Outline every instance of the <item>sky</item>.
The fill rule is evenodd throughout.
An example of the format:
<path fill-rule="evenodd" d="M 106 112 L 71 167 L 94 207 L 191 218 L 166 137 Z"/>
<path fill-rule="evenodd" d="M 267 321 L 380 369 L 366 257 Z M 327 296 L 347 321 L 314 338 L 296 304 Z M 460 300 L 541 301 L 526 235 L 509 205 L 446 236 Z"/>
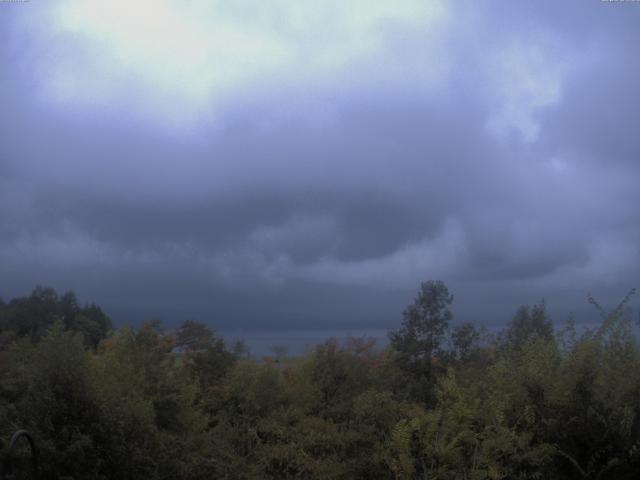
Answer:
<path fill-rule="evenodd" d="M 157 316 L 170 324 L 192 317 L 222 330 L 395 329 L 423 280 L 442 279 L 454 295 L 455 320 L 487 325 L 506 323 L 519 305 L 545 300 L 554 319 L 561 321 L 573 311 L 581 322 L 589 320 L 588 291 L 610 308 L 640 281 L 640 2 L 587 0 L 559 2 L 368 0 L 301 2 L 296 0 L 182 1 L 27 0 L 0 1 L 0 298 L 26 295 L 38 284 L 76 292 L 81 302 L 97 302 L 119 325 Z"/>

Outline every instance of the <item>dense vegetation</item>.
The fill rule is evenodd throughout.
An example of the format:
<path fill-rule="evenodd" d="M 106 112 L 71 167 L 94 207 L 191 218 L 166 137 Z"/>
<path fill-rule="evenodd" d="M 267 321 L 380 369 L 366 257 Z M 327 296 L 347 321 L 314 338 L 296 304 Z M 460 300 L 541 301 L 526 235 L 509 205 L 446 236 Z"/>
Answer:
<path fill-rule="evenodd" d="M 555 332 L 543 304 L 520 308 L 505 331 L 489 339 L 470 325 L 453 326 L 449 308 L 453 299 L 443 283 L 432 281 L 423 284 L 414 303 L 405 310 L 401 326 L 390 334 L 390 345 L 382 352 L 368 339 L 329 340 L 302 358 L 250 359 L 239 344 L 232 350 L 206 326 L 189 320 L 174 332 L 165 332 L 158 322 L 112 330 L 109 320 L 97 306 L 80 307 L 73 293 L 58 296 L 54 290 L 37 288 L 30 297 L 0 303 L 0 435 L 4 440 L 17 427 L 32 431 L 40 448 L 42 478 L 87 479 L 611 479 L 637 478 L 640 471 L 640 351 L 624 301 L 595 330 L 579 331 L 571 321 Z"/>

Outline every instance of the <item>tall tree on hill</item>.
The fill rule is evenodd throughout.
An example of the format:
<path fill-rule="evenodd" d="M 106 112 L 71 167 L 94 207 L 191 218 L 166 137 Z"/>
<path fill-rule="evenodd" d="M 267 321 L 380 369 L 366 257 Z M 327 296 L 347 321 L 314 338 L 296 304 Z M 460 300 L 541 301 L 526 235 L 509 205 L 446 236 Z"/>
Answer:
<path fill-rule="evenodd" d="M 395 360 L 399 368 L 409 374 L 413 381 L 412 395 L 416 400 L 429 401 L 434 381 L 433 368 L 434 357 L 441 353 L 441 344 L 449 327 L 449 323 L 453 317 L 449 307 L 453 301 L 453 297 L 444 283 L 438 280 L 431 280 L 422 283 L 418 294 L 413 303 L 407 307 L 403 313 L 403 321 L 399 330 L 392 331 L 389 336 Z"/>

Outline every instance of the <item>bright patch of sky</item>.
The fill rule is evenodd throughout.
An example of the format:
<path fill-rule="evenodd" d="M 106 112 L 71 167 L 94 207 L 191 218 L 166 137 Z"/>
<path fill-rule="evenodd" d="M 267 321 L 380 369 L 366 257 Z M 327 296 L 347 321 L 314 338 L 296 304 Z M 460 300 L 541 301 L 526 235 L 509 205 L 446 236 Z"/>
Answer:
<path fill-rule="evenodd" d="M 58 102 L 73 102 L 96 108 L 110 108 L 120 103 L 129 113 L 133 109 L 146 118 L 158 118 L 174 127 L 189 126 L 207 114 L 214 113 L 235 98 L 265 89 L 282 89 L 291 84 L 300 85 L 300 80 L 313 84 L 331 79 L 360 62 L 366 62 L 384 54 L 387 37 L 397 30 L 416 29 L 424 36 L 447 21 L 447 11 L 442 1 L 401 0 L 300 2 L 293 0 L 247 0 L 238 2 L 202 1 L 179 2 L 164 0 L 111 1 L 97 0 L 65 0 L 51 9 L 56 38 L 65 39 L 73 54 L 67 49 L 64 57 L 54 56 L 49 61 L 46 89 L 48 98 Z"/>
<path fill-rule="evenodd" d="M 552 45 L 525 44 L 520 42 L 514 43 L 500 51 L 489 64 L 494 80 L 496 99 L 496 109 L 486 125 L 490 131 L 501 137 L 515 131 L 527 142 L 534 142 L 538 138 L 540 126 L 536 116 L 542 109 L 555 105 L 560 101 L 562 92 L 562 81 L 567 67 L 561 61 Z"/>

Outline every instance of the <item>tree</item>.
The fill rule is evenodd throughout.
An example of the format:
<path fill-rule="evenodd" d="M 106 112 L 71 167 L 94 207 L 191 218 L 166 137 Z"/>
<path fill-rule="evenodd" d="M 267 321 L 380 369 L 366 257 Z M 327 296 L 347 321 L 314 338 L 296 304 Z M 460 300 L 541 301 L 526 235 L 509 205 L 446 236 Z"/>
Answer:
<path fill-rule="evenodd" d="M 322 344 L 317 346 L 314 353 L 308 357 L 308 361 L 304 367 L 306 380 L 310 381 L 316 393 L 314 400 L 315 406 L 310 409 L 324 418 L 339 421 L 344 420 L 350 416 L 352 412 L 353 399 L 367 388 L 370 382 L 366 360 L 362 357 L 341 347 L 335 339 L 331 339 Z"/>
<path fill-rule="evenodd" d="M 544 300 L 539 304 L 535 305 L 531 308 L 527 305 L 519 307 L 507 329 L 505 338 L 507 346 L 511 347 L 517 350 L 521 349 L 524 345 L 540 339 L 545 340 L 551 340 L 553 337 L 553 327 L 551 319 L 547 316 Z"/>
<path fill-rule="evenodd" d="M 440 346 L 453 316 L 449 308 L 453 301 L 453 297 L 446 286 L 442 281 L 431 280 L 422 283 L 419 293 L 412 304 L 403 313 L 404 318 L 400 329 L 390 333 L 391 347 L 395 353 L 396 362 L 401 369 L 410 374 L 415 383 L 414 393 L 421 400 L 427 400 L 433 383 L 432 365 L 434 358 L 441 350 Z"/>
<path fill-rule="evenodd" d="M 34 437 L 39 450 L 40 478 L 96 478 L 101 466 L 100 446 L 94 434 L 99 429 L 100 417 L 98 402 L 92 387 L 91 363 L 84 347 L 81 335 L 64 330 L 64 324 L 59 320 L 49 330 L 37 345 L 24 341 L 13 344 L 10 350 L 11 359 L 0 380 L 2 387 L 0 395 L 0 405 L 8 400 L 13 404 L 7 419 L 14 429 L 18 427 L 28 429 Z"/>
<path fill-rule="evenodd" d="M 193 320 L 185 320 L 176 333 L 176 346 L 184 349 L 184 359 L 186 367 L 203 391 L 207 389 L 224 377 L 235 362 L 236 356 L 228 350 L 222 338 L 218 338 L 213 330 L 201 323 Z"/>
<path fill-rule="evenodd" d="M 36 287 L 29 297 L 14 298 L 7 304 L 0 306 L 0 330 L 3 338 L 28 337 L 34 341 L 40 341 L 52 325 L 57 321 L 61 321 L 66 329 L 81 333 L 85 344 L 95 349 L 101 340 L 105 339 L 112 327 L 109 317 L 96 305 L 80 307 L 75 294 L 70 291 L 59 297 L 53 288 Z"/>
<path fill-rule="evenodd" d="M 208 327 L 202 323 L 192 320 L 185 320 L 176 332 L 176 346 L 184 348 L 187 351 L 198 351 L 207 348 L 212 342 L 215 336 L 214 332 Z"/>
<path fill-rule="evenodd" d="M 454 358 L 460 361 L 464 361 L 468 359 L 472 351 L 477 345 L 477 343 L 480 338 L 480 333 L 472 323 L 464 323 L 453 328 L 450 336 L 451 340 L 452 352 Z"/>

